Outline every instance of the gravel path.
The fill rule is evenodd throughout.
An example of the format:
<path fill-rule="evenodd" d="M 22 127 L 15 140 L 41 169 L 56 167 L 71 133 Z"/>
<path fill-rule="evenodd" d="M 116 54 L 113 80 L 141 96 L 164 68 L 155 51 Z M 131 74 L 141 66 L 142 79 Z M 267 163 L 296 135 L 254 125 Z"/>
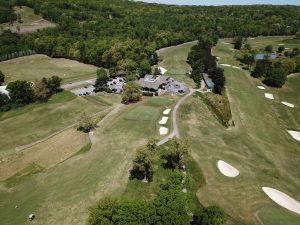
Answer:
<path fill-rule="evenodd" d="M 71 83 L 68 83 L 61 86 L 61 88 L 65 89 L 69 89 L 72 88 L 86 84 L 87 85 L 95 84 L 96 78 L 90 78 L 92 79 L 83 80 Z"/>
<path fill-rule="evenodd" d="M 178 101 L 175 106 L 172 112 L 172 116 L 173 130 L 170 134 L 163 139 L 157 143 L 157 145 L 161 145 L 165 143 L 169 140 L 175 137 L 179 138 L 180 137 L 180 133 L 178 127 L 176 117 L 177 111 L 180 105 L 190 96 L 195 92 L 199 90 L 196 89 L 190 89 L 188 94 L 187 94 Z"/>

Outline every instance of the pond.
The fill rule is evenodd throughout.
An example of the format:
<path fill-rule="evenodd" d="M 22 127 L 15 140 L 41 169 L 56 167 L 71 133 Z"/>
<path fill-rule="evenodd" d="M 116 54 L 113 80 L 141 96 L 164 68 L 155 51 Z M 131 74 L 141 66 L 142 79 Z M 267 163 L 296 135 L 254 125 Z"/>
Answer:
<path fill-rule="evenodd" d="M 265 59 L 267 57 L 271 59 L 275 59 L 277 56 L 277 54 L 275 53 L 259 53 L 254 56 L 256 60 L 261 59 Z"/>

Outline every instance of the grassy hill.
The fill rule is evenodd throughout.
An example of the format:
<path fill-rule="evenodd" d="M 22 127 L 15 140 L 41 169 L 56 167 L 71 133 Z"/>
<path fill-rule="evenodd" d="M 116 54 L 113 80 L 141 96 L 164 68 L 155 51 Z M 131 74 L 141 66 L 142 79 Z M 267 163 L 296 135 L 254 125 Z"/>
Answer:
<path fill-rule="evenodd" d="M 21 33 L 25 33 L 34 32 L 41 29 L 49 27 L 55 27 L 56 25 L 44 19 L 43 19 L 41 15 L 34 14 L 34 12 L 32 8 L 25 6 L 15 6 L 14 9 L 15 14 L 19 16 L 22 22 L 16 21 L 12 23 L 14 24 L 6 23 L 2 24 L 3 28 L 5 29 L 9 29 L 13 32 Z"/>
<path fill-rule="evenodd" d="M 49 77 L 54 75 L 58 76 L 62 78 L 64 83 L 87 79 L 91 78 L 96 76 L 96 71 L 97 67 L 90 65 L 85 64 L 72 60 L 65 59 L 61 58 L 51 58 L 45 55 L 36 54 L 38 55 L 25 56 L 2 62 L 0 62 L 0 69 L 6 76 L 6 83 L 16 80 L 28 80 L 33 81 L 36 79 L 40 79 L 43 77 Z"/>

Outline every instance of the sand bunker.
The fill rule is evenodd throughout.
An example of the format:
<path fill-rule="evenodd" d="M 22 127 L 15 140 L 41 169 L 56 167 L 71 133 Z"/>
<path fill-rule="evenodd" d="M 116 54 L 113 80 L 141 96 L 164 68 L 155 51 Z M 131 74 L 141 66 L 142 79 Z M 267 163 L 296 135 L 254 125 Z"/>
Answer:
<path fill-rule="evenodd" d="M 162 118 L 159 122 L 159 124 L 163 124 L 162 125 L 167 123 L 168 119 L 168 117 L 162 117 Z"/>
<path fill-rule="evenodd" d="M 257 86 L 259 89 L 263 90 L 267 89 L 263 86 Z"/>
<path fill-rule="evenodd" d="M 231 43 L 225 42 L 220 42 L 223 44 L 229 44 Z"/>
<path fill-rule="evenodd" d="M 283 43 L 279 43 L 281 44 L 277 44 L 283 46 L 285 44 Z"/>
<path fill-rule="evenodd" d="M 162 135 L 166 135 L 168 132 L 168 128 L 162 127 L 161 126 L 159 130 L 161 136 Z"/>
<path fill-rule="evenodd" d="M 239 171 L 235 168 L 229 164 L 221 160 L 220 159 L 217 163 L 218 168 L 222 174 L 228 177 L 235 177 L 239 175 Z"/>
<path fill-rule="evenodd" d="M 170 113 L 171 109 L 167 108 L 169 109 L 165 109 L 163 112 L 164 115 L 168 115 Z"/>
<path fill-rule="evenodd" d="M 219 60 L 220 58 L 221 57 L 217 57 L 215 58 Z"/>
<path fill-rule="evenodd" d="M 296 131 L 288 130 L 288 132 L 295 140 L 300 141 L 300 132 L 298 131 Z"/>
<path fill-rule="evenodd" d="M 219 64 L 222 66 L 231 67 L 231 65 L 227 64 Z"/>
<path fill-rule="evenodd" d="M 232 66 L 233 68 L 240 69 L 240 67 L 236 66 Z"/>
<path fill-rule="evenodd" d="M 0 93 L 2 93 L 7 95 L 10 93 L 6 90 L 6 86 L 0 86 Z"/>
<path fill-rule="evenodd" d="M 162 67 L 158 67 L 158 68 L 161 72 L 162 75 L 166 73 L 168 71 L 166 69 Z"/>
<path fill-rule="evenodd" d="M 262 190 L 275 202 L 279 205 L 289 210 L 298 214 L 300 214 L 300 202 L 297 201 L 286 194 L 275 189 L 268 187 L 263 187 Z"/>
<path fill-rule="evenodd" d="M 294 104 L 293 104 L 286 102 L 282 101 L 281 103 L 289 107 L 294 108 Z"/>
<path fill-rule="evenodd" d="M 269 93 L 265 93 L 265 96 L 266 98 L 274 100 L 274 98 L 273 94 Z"/>

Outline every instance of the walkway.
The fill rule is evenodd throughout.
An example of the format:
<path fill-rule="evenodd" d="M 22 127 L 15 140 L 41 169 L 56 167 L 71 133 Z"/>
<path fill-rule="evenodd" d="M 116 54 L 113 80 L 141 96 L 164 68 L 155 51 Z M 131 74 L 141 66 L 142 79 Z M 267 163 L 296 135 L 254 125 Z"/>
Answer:
<path fill-rule="evenodd" d="M 190 89 L 188 94 L 187 94 L 178 101 L 175 106 L 172 112 L 172 116 L 173 130 L 170 134 L 163 139 L 157 143 L 157 145 L 161 145 L 165 143 L 171 139 L 175 137 L 179 138 L 180 136 L 180 134 L 177 123 L 177 116 L 176 118 L 177 111 L 180 105 L 190 96 L 197 91 L 199 91 L 199 89 Z"/>

